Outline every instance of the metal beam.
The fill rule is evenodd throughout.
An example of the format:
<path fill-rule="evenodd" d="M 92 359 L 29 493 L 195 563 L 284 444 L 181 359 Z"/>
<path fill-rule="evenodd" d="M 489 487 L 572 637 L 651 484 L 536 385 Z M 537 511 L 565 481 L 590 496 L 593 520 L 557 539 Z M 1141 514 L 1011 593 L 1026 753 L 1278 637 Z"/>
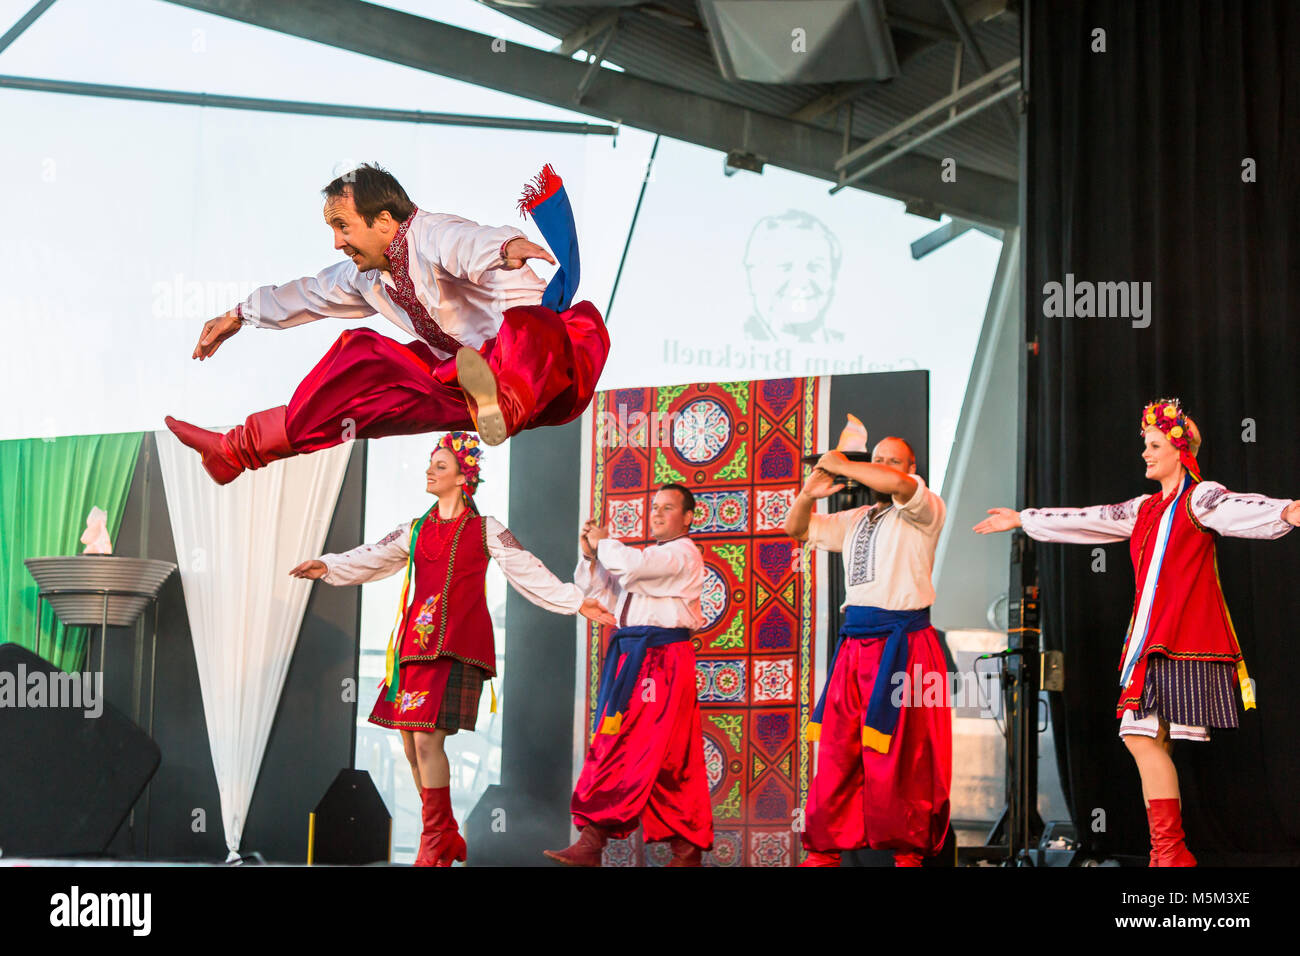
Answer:
<path fill-rule="evenodd" d="M 859 96 L 879 87 L 880 83 L 873 82 L 845 83 L 810 101 L 803 106 L 789 114 L 789 119 L 800 122 L 809 123 L 824 114 L 833 111 L 846 102 L 850 102 Z"/>
<path fill-rule="evenodd" d="M 1005 231 L 960 219 L 951 219 L 938 228 L 910 243 L 911 257 L 917 260 L 940 248 L 971 229 L 981 232 L 999 241 L 1003 240 Z"/>
<path fill-rule="evenodd" d="M 572 98 L 587 64 L 517 44 L 502 45 L 496 38 L 359 0 L 298 0 L 291 4 L 262 0 L 166 0 L 171 3 L 567 109 L 572 109 Z M 723 152 L 740 149 L 760 154 L 766 163 L 834 182 L 833 164 L 843 147 L 840 131 L 817 128 L 608 69 L 585 95 L 581 112 Z M 1016 223 L 1018 194 L 1015 181 L 967 169 L 958 183 L 942 183 L 938 160 L 907 155 L 858 187 L 902 201 L 921 199 L 938 203 L 952 215 L 996 225 Z"/>
<path fill-rule="evenodd" d="M 939 42 L 960 42 L 959 36 L 951 30 L 918 18 L 887 11 L 885 18 L 889 27 Z"/>
<path fill-rule="evenodd" d="M 962 41 L 963 46 L 968 50 L 983 73 L 988 73 L 990 69 L 988 61 L 979 47 L 971 29 L 955 0 L 940 0 Z M 1009 106 L 1002 106 L 1000 111 L 1007 121 L 1013 137 L 1019 138 L 1019 124 L 1016 116 Z"/>
<path fill-rule="evenodd" d="M 605 32 L 598 48 L 589 56 L 588 65 L 573 99 L 574 106 L 580 105 L 590 86 L 602 68 L 604 54 L 618 31 L 618 19 L 616 18 Z"/>
<path fill-rule="evenodd" d="M 921 122 L 968 97 L 972 94 L 996 82 L 1019 67 L 1021 61 L 1017 58 L 1003 64 L 920 111 L 859 147 L 842 155 L 833 166 L 839 172 L 876 149 L 892 141 Z"/>
<path fill-rule="evenodd" d="M 947 120 L 935 127 L 909 141 L 838 182 L 830 191 L 833 194 L 876 171 L 938 135 L 1018 92 L 1018 87 L 1011 86 L 992 94 L 963 111 L 956 117 Z"/>
<path fill-rule="evenodd" d="M 593 39 L 617 23 L 619 18 L 619 10 L 609 10 L 589 20 L 563 37 L 559 45 L 550 52 L 571 58 L 579 50 L 584 48 Z"/>
<path fill-rule="evenodd" d="M 953 219 L 910 243 L 911 256 L 915 261 L 942 247 L 956 238 L 973 228 L 973 224 L 959 219 Z"/>
<path fill-rule="evenodd" d="M 0 75 L 0 88 L 194 106 L 411 123 L 597 135 L 617 135 L 617 127 L 600 124 L 442 113 L 267 99 L 96 84 L 40 78 Z"/>
<path fill-rule="evenodd" d="M 886 21 L 891 28 L 936 41 L 958 43 L 962 42 L 960 36 L 949 26 L 918 17 L 887 10 L 885 15 Z M 967 22 L 981 22 L 995 17 L 1006 11 L 1007 0 L 976 0 L 964 4 L 963 15 Z"/>
<path fill-rule="evenodd" d="M 39 18 L 56 0 L 40 0 L 21 18 L 7 31 L 0 38 L 0 53 L 9 46 Z"/>

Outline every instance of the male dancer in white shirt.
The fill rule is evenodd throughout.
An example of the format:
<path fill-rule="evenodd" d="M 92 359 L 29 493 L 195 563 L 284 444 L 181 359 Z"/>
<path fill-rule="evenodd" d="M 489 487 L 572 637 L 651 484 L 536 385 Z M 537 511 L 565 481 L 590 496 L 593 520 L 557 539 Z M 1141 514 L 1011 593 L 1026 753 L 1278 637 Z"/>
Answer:
<path fill-rule="evenodd" d="M 841 851 L 862 848 L 892 850 L 896 866 L 920 866 L 923 858 L 937 853 L 948 830 L 952 719 L 944 655 L 928 615 L 934 596 L 931 575 L 936 544 L 945 519 L 945 504 L 915 473 L 915 455 L 905 440 L 890 437 L 875 445 L 871 462 L 853 462 L 835 450 L 822 456 L 787 515 L 785 530 L 795 540 L 844 554 L 846 584 L 845 616 L 822 695 L 810 720 L 808 738 L 820 741 L 817 768 L 809 794 L 802 842 L 809 855 L 804 866 L 838 866 Z M 840 490 L 846 477 L 871 488 L 874 504 L 828 515 L 813 514 L 816 501 Z"/>
<path fill-rule="evenodd" d="M 568 866 L 600 866 L 605 841 L 630 836 L 640 822 L 646 842 L 670 840 L 674 866 L 700 866 L 702 853 L 713 848 L 713 829 L 696 684 L 695 655 L 691 635 L 705 624 L 700 604 L 705 569 L 699 549 L 688 536 L 695 509 L 693 493 L 680 484 L 665 484 L 653 497 L 649 522 L 654 544 L 638 550 L 613 539 L 593 520 L 583 526 L 582 555 L 573 580 L 590 599 L 612 610 L 620 625 L 611 638 L 602 671 L 592 738 L 571 802 L 574 825 L 581 831 L 579 839 L 565 850 L 545 852 L 547 856 Z"/>
<path fill-rule="evenodd" d="M 334 246 L 349 257 L 314 276 L 256 289 L 244 303 L 205 324 L 192 358 L 206 360 L 245 325 L 281 330 L 327 317 L 357 319 L 378 313 L 418 339 L 404 344 L 366 328 L 346 330 L 295 391 L 288 404 L 254 413 L 243 424 L 222 435 L 167 416 L 166 423 L 182 442 L 200 452 L 205 468 L 219 485 L 278 459 L 331 447 L 350 439 L 473 428 L 491 446 L 524 429 L 568 422 L 588 406 L 610 346 L 603 319 L 590 301 L 571 305 L 580 274 L 573 216 L 561 179 L 549 165 L 524 192 L 519 211 L 529 213 L 558 257 L 560 269 L 547 285 L 525 263 L 530 259 L 557 260 L 513 227 L 489 228 L 456 216 L 419 210 L 394 177 L 377 166 L 363 165 L 326 185 L 324 216 L 334 235 Z"/>

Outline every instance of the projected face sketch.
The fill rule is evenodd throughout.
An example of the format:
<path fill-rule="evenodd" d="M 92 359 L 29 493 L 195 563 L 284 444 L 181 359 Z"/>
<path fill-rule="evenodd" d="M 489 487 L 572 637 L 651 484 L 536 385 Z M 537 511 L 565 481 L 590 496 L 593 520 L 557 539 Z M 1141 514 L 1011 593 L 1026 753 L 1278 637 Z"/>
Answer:
<path fill-rule="evenodd" d="M 744 259 L 753 311 L 745 324 L 745 338 L 762 341 L 791 340 L 801 343 L 842 342 L 844 333 L 825 327 L 825 314 L 833 298 L 834 284 L 840 266 L 840 249 L 836 238 L 822 222 L 806 212 L 791 210 L 783 214 L 764 217 L 755 225 L 747 243 Z"/>

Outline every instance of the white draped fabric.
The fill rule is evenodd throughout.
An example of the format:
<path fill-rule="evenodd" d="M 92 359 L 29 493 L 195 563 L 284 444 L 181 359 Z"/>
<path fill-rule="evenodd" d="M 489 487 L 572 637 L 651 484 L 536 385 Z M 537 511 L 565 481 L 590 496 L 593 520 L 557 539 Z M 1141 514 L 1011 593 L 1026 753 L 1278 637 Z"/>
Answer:
<path fill-rule="evenodd" d="M 217 486 L 202 467 L 197 453 L 181 444 L 168 430 L 155 433 L 196 661 L 219 796 L 225 840 L 232 860 L 238 855 L 244 823 L 312 584 L 287 574 L 296 564 L 321 554 L 351 451 L 351 443 L 274 463 L 244 474 L 226 486 Z"/>

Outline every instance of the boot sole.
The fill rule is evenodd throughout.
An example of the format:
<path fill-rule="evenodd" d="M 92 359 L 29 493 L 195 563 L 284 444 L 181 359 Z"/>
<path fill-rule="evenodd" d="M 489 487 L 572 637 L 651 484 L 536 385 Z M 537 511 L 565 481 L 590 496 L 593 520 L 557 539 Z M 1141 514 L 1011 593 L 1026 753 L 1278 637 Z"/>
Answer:
<path fill-rule="evenodd" d="M 456 358 L 458 381 L 471 400 L 470 410 L 478 433 L 487 446 L 496 446 L 502 444 L 509 437 L 504 417 L 499 407 L 496 378 L 488 364 L 476 350 L 466 347 L 458 351 Z"/>

